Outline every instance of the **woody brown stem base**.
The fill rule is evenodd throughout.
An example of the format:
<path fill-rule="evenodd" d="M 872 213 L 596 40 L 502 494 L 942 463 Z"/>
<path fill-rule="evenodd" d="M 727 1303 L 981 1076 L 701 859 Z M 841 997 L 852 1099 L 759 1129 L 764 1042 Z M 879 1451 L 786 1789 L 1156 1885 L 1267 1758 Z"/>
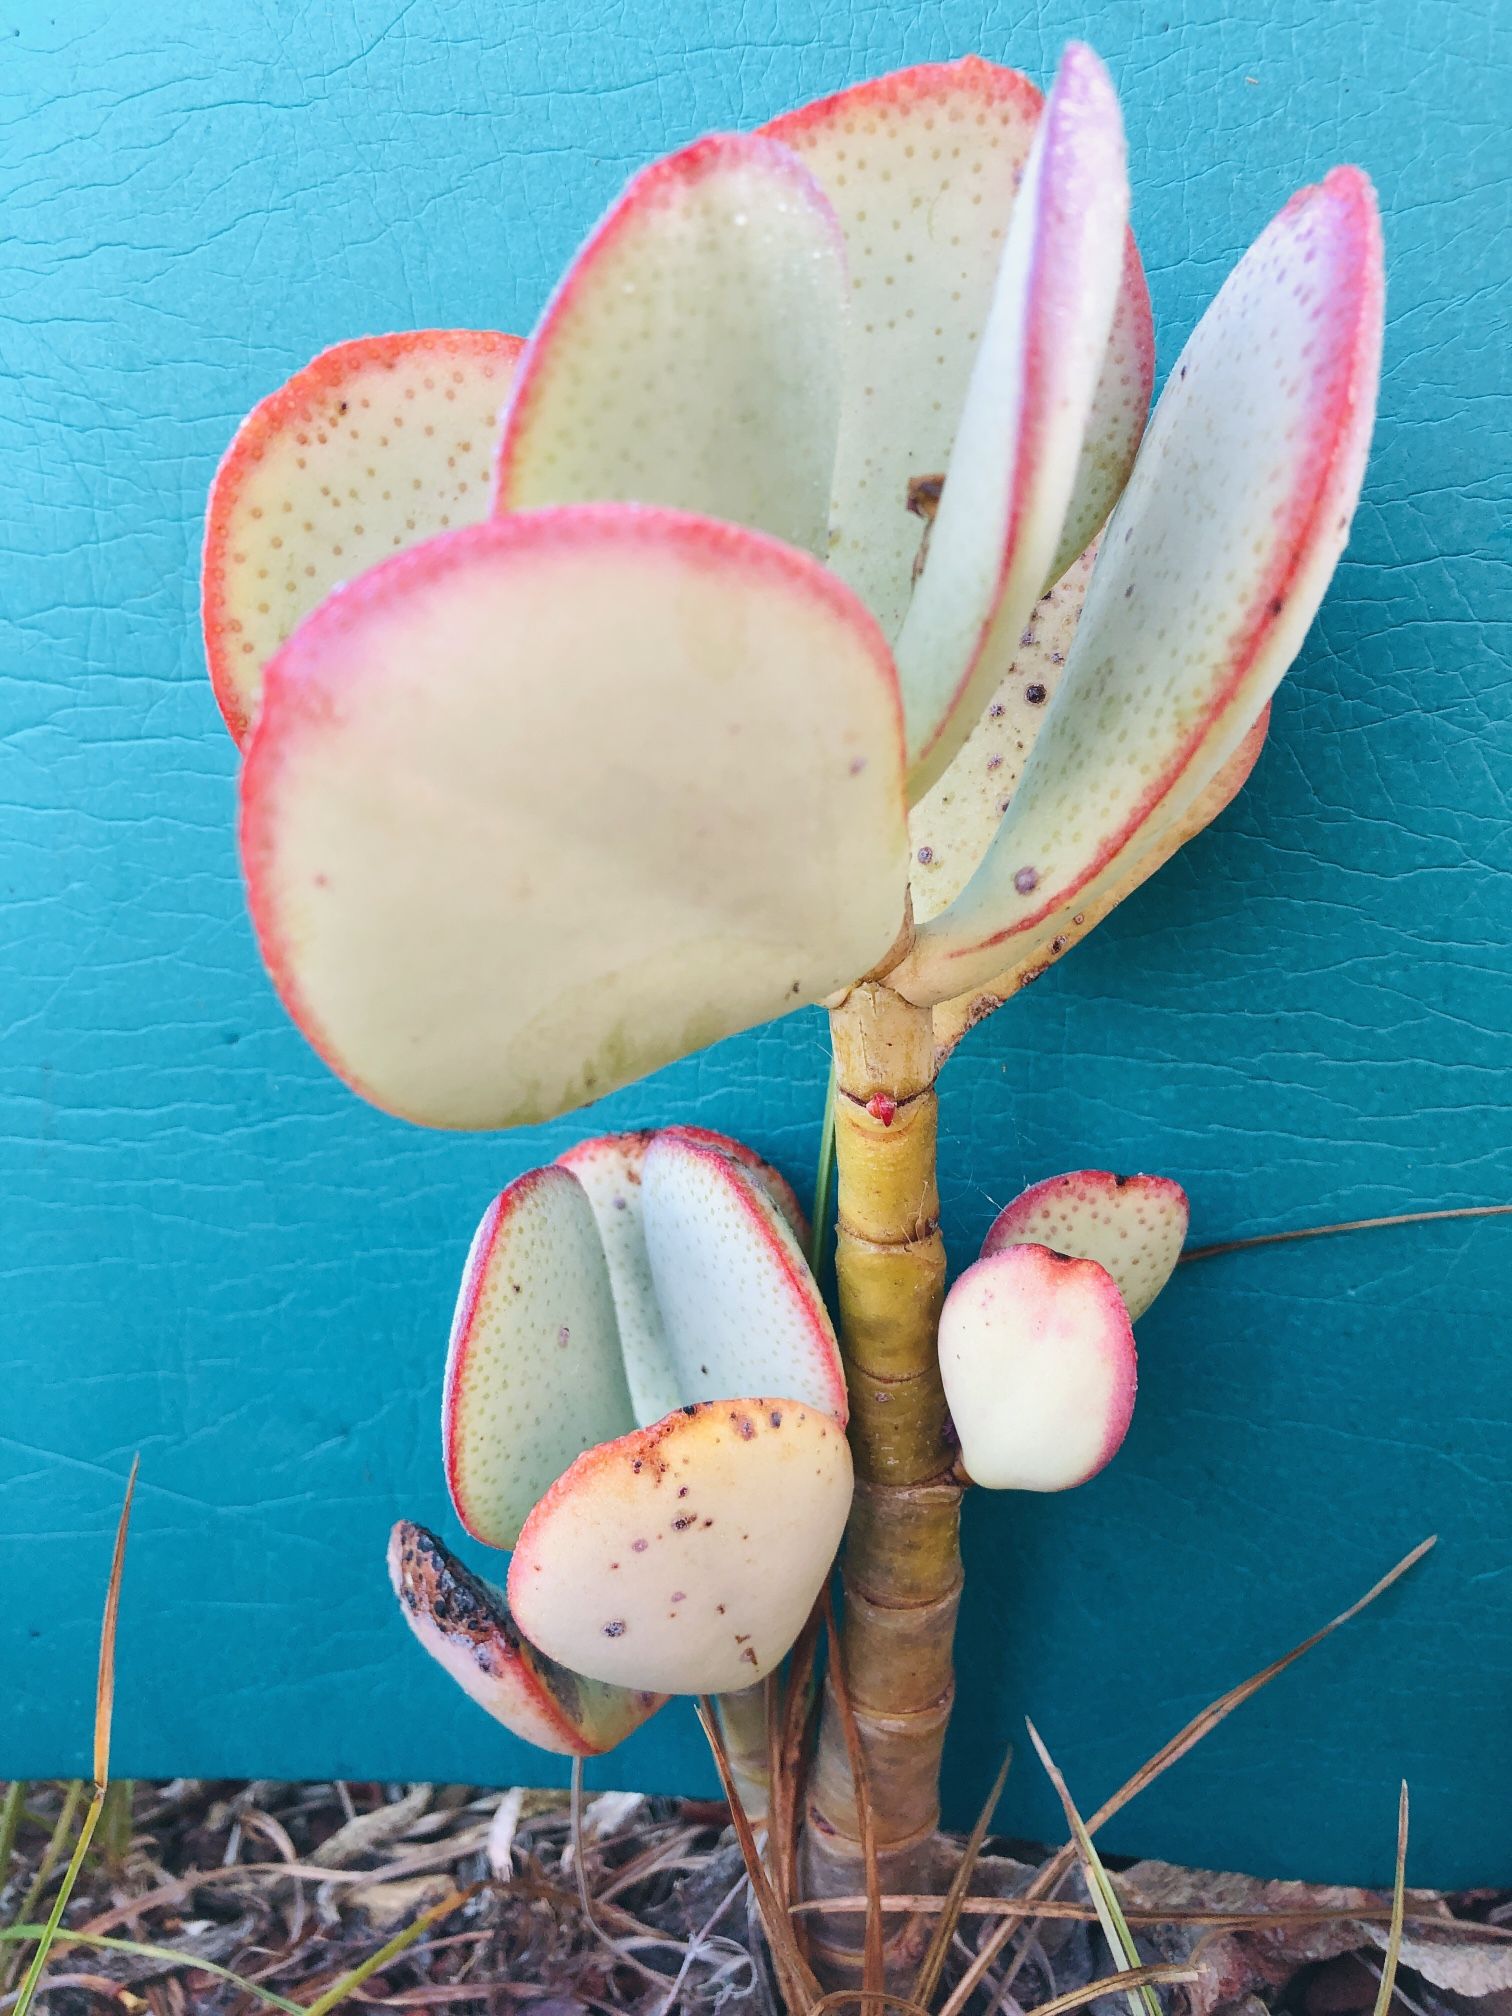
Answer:
<path fill-rule="evenodd" d="M 946 1266 L 938 1219 L 934 1037 L 931 1016 L 875 981 L 855 988 L 830 1017 L 837 1072 L 836 1143 L 838 1182 L 837 1281 L 857 1486 L 842 1562 L 844 1669 L 863 1756 L 883 1892 L 917 1892 L 935 1887 L 940 1759 L 953 1696 L 953 1633 L 962 1580 L 958 1536 L 961 1488 L 951 1479 L 955 1453 L 937 1361 L 937 1330 Z M 843 1728 L 828 1681 L 808 1800 L 802 1877 L 809 1898 L 860 1894 L 866 1886 L 856 1790 Z M 811 1953 L 820 1979 L 845 1987 L 861 1976 L 862 1924 L 848 1917 L 826 1918 Z M 904 1922 L 888 1926 L 888 1977 L 901 1979 L 917 1962 L 928 1928 Z"/>

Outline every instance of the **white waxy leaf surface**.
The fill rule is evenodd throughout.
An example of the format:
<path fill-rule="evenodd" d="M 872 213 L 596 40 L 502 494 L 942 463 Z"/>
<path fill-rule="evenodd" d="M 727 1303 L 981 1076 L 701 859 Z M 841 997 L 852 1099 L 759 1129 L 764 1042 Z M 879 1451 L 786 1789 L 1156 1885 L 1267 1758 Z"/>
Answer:
<path fill-rule="evenodd" d="M 713 1130 L 689 1124 L 679 1124 L 657 1131 L 715 1151 L 731 1159 L 756 1182 L 775 1206 L 801 1247 L 806 1248 L 812 1230 L 793 1186 L 778 1169 L 741 1141 Z"/>
<path fill-rule="evenodd" d="M 513 1734 L 549 1752 L 578 1756 L 599 1755 L 618 1744 L 661 1706 L 663 1696 L 610 1686 L 569 1671 L 532 1646 L 513 1623 L 504 1594 L 472 1573 L 427 1529 L 402 1520 L 393 1529 L 387 1555 L 391 1584 L 413 1634 L 430 1655 L 475 1702 Z"/>
<path fill-rule="evenodd" d="M 912 797 L 922 796 L 956 754 L 1000 677 L 1004 652 L 1018 636 L 1052 572 L 1069 509 L 1123 275 L 1129 200 L 1123 131 L 1116 95 L 1102 63 L 1084 45 L 1069 45 L 1039 123 L 1012 218 L 932 528 L 927 558 L 895 645 L 906 712 Z"/>
<path fill-rule="evenodd" d="M 916 1002 L 938 1002 L 987 981 L 1012 957 L 1012 941 L 1082 897 L 1148 847 L 1150 821 L 1181 817 L 1242 743 L 1300 646 L 1344 546 L 1361 481 L 1375 407 L 1382 311 L 1381 247 L 1374 193 L 1358 169 L 1335 169 L 1323 183 L 1296 196 L 1240 262 L 1191 338 L 1160 400 L 1130 482 L 1105 535 L 1067 669 L 1012 803 L 985 860 L 959 899 L 927 926 L 892 983 Z"/>
<path fill-rule="evenodd" d="M 1151 1306 L 1175 1268 L 1188 1232 L 1189 1206 L 1185 1191 L 1172 1179 L 1141 1174 L 1125 1177 L 1098 1170 L 1082 1170 L 1044 1179 L 1025 1190 L 998 1215 L 983 1242 L 982 1257 L 1014 1245 L 1037 1244 L 1074 1257 L 1096 1261 L 1114 1279 L 1134 1322 Z"/>
<path fill-rule="evenodd" d="M 961 892 L 985 854 L 1006 811 L 1062 674 L 1084 601 L 1096 551 L 1094 543 L 1038 601 L 1019 637 L 1012 661 L 970 735 L 933 788 L 910 809 L 910 875 L 915 923 L 922 925 L 940 913 Z"/>
<path fill-rule="evenodd" d="M 1134 237 L 1128 232 L 1124 244 L 1122 281 L 1091 407 L 1073 492 L 1047 581 L 1057 582 L 1093 541 L 1120 496 L 1134 464 L 1149 411 L 1154 375 L 1154 332 L 1147 284 Z"/>
<path fill-rule="evenodd" d="M 668 1693 L 722 1692 L 755 1683 L 776 1667 L 800 1631 L 839 1547 L 852 1495 L 852 1469 L 844 1431 L 829 1414 L 787 1398 L 745 1398 L 704 1404 L 585 1454 L 532 1512 L 511 1562 L 508 1593 L 514 1614 L 532 1641 L 572 1668 L 619 1685 Z"/>
<path fill-rule="evenodd" d="M 1039 1245 L 1013 1245 L 980 1260 L 956 1280 L 945 1300 L 938 1337 L 941 1373 L 965 1468 L 975 1482 L 989 1488 L 1058 1492 L 1088 1480 L 1110 1460 L 1126 1434 L 1135 1398 L 1136 1357 L 1129 1313 L 1112 1277 L 1094 1261 L 1064 1256 Z"/>
<path fill-rule="evenodd" d="M 678 1404 L 677 1385 L 647 1257 L 641 1197 L 644 1157 L 654 1132 L 646 1130 L 599 1137 L 582 1142 L 558 1158 L 559 1165 L 572 1173 L 582 1185 L 596 1219 L 611 1284 L 624 1367 L 636 1422 L 642 1426 L 661 1418 Z"/>
<path fill-rule="evenodd" d="M 327 1061 L 375 1104 L 428 1125 L 491 1128 L 550 1118 L 734 1031 L 824 997 L 876 964 L 899 932 L 907 876 L 899 701 L 888 650 L 868 615 L 835 578 L 799 552 L 734 526 L 636 507 L 586 506 L 508 516 L 405 553 L 323 605 L 270 665 L 263 714 L 243 774 L 242 852 L 258 941 L 288 1009 Z"/>
<path fill-rule="evenodd" d="M 908 606 L 924 525 L 908 509 L 910 480 L 943 475 L 990 303 L 1018 181 L 1028 157 L 1043 98 L 1020 73 L 969 57 L 958 64 L 920 66 L 874 80 L 784 115 L 763 129 L 796 151 L 824 189 L 845 231 L 851 294 L 842 418 L 831 511 L 831 564 L 873 610 L 889 637 L 896 636 Z"/>
<path fill-rule="evenodd" d="M 468 1257 L 452 1327 L 443 1398 L 443 1456 L 453 1503 L 468 1532 L 492 1546 L 510 1548 L 535 1500 L 585 1448 L 624 1433 L 634 1420 L 621 1354 L 610 1282 L 594 1214 L 581 1184 L 565 1169 L 549 1167 L 526 1173 L 495 1199 L 479 1225 Z"/>
<path fill-rule="evenodd" d="M 423 330 L 345 342 L 325 351 L 254 409 L 239 429 L 211 486 L 203 562 L 203 622 L 207 657 L 217 701 L 236 741 L 244 742 L 258 710 L 264 665 L 294 628 L 336 585 L 432 533 L 487 517 L 496 429 L 523 344 L 518 337 L 479 330 Z"/>
<path fill-rule="evenodd" d="M 839 418 L 845 285 L 843 245 L 835 217 L 812 179 L 786 148 L 757 135 L 715 135 L 652 165 L 636 176 L 570 266 L 528 347 L 500 444 L 495 495 L 499 509 L 599 500 L 661 504 L 755 527 L 822 555 Z"/>
<path fill-rule="evenodd" d="M 946 472 L 994 292 L 1014 203 L 1044 100 L 1035 85 L 1017 72 L 969 56 L 958 63 L 919 66 L 881 77 L 784 115 L 764 129 L 796 151 L 820 182 L 845 228 L 851 294 L 843 417 L 831 517 L 831 562 L 896 636 L 909 606 L 925 525 L 909 507 L 910 485 Z M 1088 543 L 1112 500 L 1108 479 L 1128 466 L 1148 402 L 1150 330 L 1147 294 L 1132 246 L 1105 383 L 1101 381 L 1071 515 L 1084 529 L 1074 550 Z"/>
<path fill-rule="evenodd" d="M 690 1396 L 680 1390 L 647 1254 L 642 1205 L 643 1166 L 656 1130 L 640 1130 L 586 1140 L 557 1158 L 582 1183 L 597 1221 L 611 1280 L 626 1375 L 638 1424 L 657 1421 Z M 667 1131 L 729 1158 L 747 1170 L 774 1201 L 799 1240 L 806 1236 L 806 1224 L 794 1193 L 782 1175 L 739 1141 L 703 1128 L 681 1127 Z"/>
<path fill-rule="evenodd" d="M 683 1133 L 671 1131 L 654 1137 L 646 1152 L 641 1196 L 647 1254 L 676 1386 L 674 1406 L 756 1390 L 781 1393 L 826 1410 L 843 1424 L 848 1416 L 845 1383 L 835 1331 L 797 1238 L 764 1189 L 728 1155 Z"/>

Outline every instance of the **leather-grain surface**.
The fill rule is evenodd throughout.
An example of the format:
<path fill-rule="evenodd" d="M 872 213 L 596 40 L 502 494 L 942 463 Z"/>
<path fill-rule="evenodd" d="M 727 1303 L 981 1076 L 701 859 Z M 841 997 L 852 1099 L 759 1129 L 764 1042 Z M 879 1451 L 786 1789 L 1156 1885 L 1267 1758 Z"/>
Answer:
<path fill-rule="evenodd" d="M 1377 178 L 1386 218 L 1390 313 L 1380 431 L 1351 548 L 1239 804 L 1060 968 L 966 1041 L 943 1082 L 945 1229 L 960 1262 L 1022 1180 L 1084 1163 L 1170 1172 L 1191 1190 L 1199 1238 L 1512 1196 L 1506 1070 L 1512 999 L 1508 328 L 1510 22 L 1467 0 L 1057 0 L 1032 8 L 980 0 L 332 0 L 11 3 L 0 7 L 0 885 L 4 901 L 0 1130 L 0 1775 L 86 1768 L 99 1597 L 126 1466 L 144 1456 L 121 1622 L 116 1761 L 121 1772 L 546 1781 L 555 1765 L 507 1740 L 423 1661 L 390 1604 L 381 1564 L 387 1524 L 402 1511 L 450 1529 L 435 1437 L 444 1330 L 469 1231 L 494 1188 L 590 1128 L 676 1118 L 740 1132 L 807 1185 L 826 1066 L 817 1014 L 730 1043 L 567 1124 L 491 1140 L 422 1135 L 362 1107 L 328 1076 L 283 1018 L 253 954 L 233 856 L 233 750 L 215 716 L 196 633 L 196 550 L 208 477 L 240 414 L 323 344 L 362 331 L 444 322 L 527 329 L 576 239 L 630 170 L 656 151 L 899 63 L 978 50 L 1047 77 L 1065 36 L 1090 34 L 1121 86 L 1164 368 L 1237 253 L 1296 185 L 1351 157 Z M 1117 1466 L 1076 1495 L 973 1501 L 950 1800 L 963 1820 L 1027 1710 L 1089 1807 L 1208 1696 L 1300 1638 L 1430 1530 L 1439 1551 L 1380 1606 L 1277 1683 L 1107 1830 L 1109 1848 L 1314 1877 L 1379 1879 L 1390 1866 L 1398 1776 L 1412 1780 L 1414 1881 L 1512 1880 L 1512 1223 L 1490 1220 L 1276 1248 L 1185 1271 L 1141 1327 L 1142 1395 Z M 675 1707 L 590 1775 L 592 1783 L 692 1789 L 712 1783 L 692 1715 Z M 1003 1812 L 1013 1829 L 1057 1835 L 1054 1802 L 1021 1758 Z"/>

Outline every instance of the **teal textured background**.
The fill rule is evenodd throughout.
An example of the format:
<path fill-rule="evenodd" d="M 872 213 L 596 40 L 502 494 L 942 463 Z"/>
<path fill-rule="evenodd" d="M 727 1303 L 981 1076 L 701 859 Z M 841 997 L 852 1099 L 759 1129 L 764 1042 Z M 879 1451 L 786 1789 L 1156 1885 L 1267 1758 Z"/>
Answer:
<path fill-rule="evenodd" d="M 356 1104 L 303 1048 L 264 983 L 244 922 L 232 843 L 234 761 L 201 671 L 194 576 L 205 486 L 238 416 L 323 344 L 361 331 L 449 323 L 527 329 L 576 239 L 636 164 L 710 127 L 744 123 L 873 71 L 975 49 L 1047 78 L 1065 36 L 1091 34 L 1121 85 L 1164 368 L 1236 255 L 1296 185 L 1351 157 L 1376 176 L 1386 217 L 1390 312 L 1381 425 L 1354 540 L 1242 801 L 1041 985 L 970 1038 L 943 1081 L 946 1235 L 959 1262 L 1022 1179 L 1089 1162 L 1172 1172 L 1190 1188 L 1199 1238 L 1512 1195 L 1505 1075 L 1512 982 L 1508 327 L 1512 22 L 1466 0 L 1049 0 L 1037 6 L 856 0 L 408 0 L 155 6 L 53 0 L 0 7 L 0 483 L 3 1319 L 0 1338 L 0 1774 L 55 1774 L 85 1766 L 98 1600 L 130 1452 L 144 1459 L 121 1635 L 117 1762 L 122 1772 L 535 1780 L 551 1767 L 504 1738 L 423 1662 L 389 1604 L 380 1555 L 399 1511 L 449 1525 L 434 1433 L 445 1327 L 471 1225 L 495 1188 L 589 1129 L 679 1117 L 739 1132 L 805 1182 L 816 1144 L 825 1037 L 812 1013 L 685 1063 L 577 1121 L 503 1139 L 423 1136 Z M 959 1820 L 1027 1710 L 1090 1805 L 1207 1697 L 1303 1635 L 1430 1529 L 1443 1537 L 1428 1566 L 1238 1717 L 1108 1831 L 1109 1846 L 1272 1872 L 1378 1879 L 1390 1864 L 1397 1776 L 1412 1780 L 1417 1880 L 1512 1879 L 1512 1227 L 1494 1220 L 1274 1249 L 1187 1271 L 1143 1325 L 1140 1413 L 1117 1466 L 1077 1495 L 974 1501 L 950 1797 Z M 674 1708 L 590 1776 L 653 1789 L 710 1785 L 692 1716 Z M 1004 1812 L 1013 1828 L 1054 1834 L 1053 1805 L 1022 1762 Z"/>

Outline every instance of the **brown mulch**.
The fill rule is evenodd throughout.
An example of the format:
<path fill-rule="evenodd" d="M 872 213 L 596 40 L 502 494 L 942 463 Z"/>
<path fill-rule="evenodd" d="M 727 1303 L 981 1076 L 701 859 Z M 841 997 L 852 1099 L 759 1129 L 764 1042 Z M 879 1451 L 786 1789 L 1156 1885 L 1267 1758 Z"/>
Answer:
<path fill-rule="evenodd" d="M 171 1950 L 151 1955 L 60 1937 L 34 2007 L 55 2016 L 114 2009 L 136 2016 L 247 2016 L 283 2001 L 305 2009 L 421 1919 L 422 1930 L 344 1994 L 341 2007 L 520 2016 L 776 2016 L 777 2007 L 743 1868 L 722 1805 L 606 1794 L 586 1802 L 580 1867 L 563 1795 L 462 1787 L 181 1781 L 136 1785 L 110 1817 L 72 1897 L 64 1924 L 72 1933 Z M 1116 1885 L 1144 1958 L 1196 1967 L 1196 1981 L 1157 1992 L 1162 2010 L 1186 2016 L 1361 2016 L 1376 2003 L 1389 1900 L 1375 1893 L 1274 1884 L 1145 1862 L 1115 1870 Z M 1412 1892 L 1393 2016 L 1512 2016 L 1512 1894 L 1488 1890 L 1443 1897 Z M 972 2004 L 972 2016 L 1017 2016 L 1104 1976 L 1113 1966 L 1075 1876 L 1008 1947 Z M 0 1871 L 0 1928 L 45 1918 L 71 1841 L 48 1872 L 47 1853 L 67 1787 L 30 1786 L 9 1869 Z M 955 1977 L 999 1922 L 989 1900 L 1022 1890 L 1043 1852 L 995 1840 L 978 1866 L 955 1945 Z M 13 2007 L 30 1944 L 0 1937 L 0 2016 Z M 1128 2016 L 1124 1997 L 1091 2003 L 1096 2016 Z M 229 1970 L 239 1983 L 205 1972 L 207 1963 Z"/>

